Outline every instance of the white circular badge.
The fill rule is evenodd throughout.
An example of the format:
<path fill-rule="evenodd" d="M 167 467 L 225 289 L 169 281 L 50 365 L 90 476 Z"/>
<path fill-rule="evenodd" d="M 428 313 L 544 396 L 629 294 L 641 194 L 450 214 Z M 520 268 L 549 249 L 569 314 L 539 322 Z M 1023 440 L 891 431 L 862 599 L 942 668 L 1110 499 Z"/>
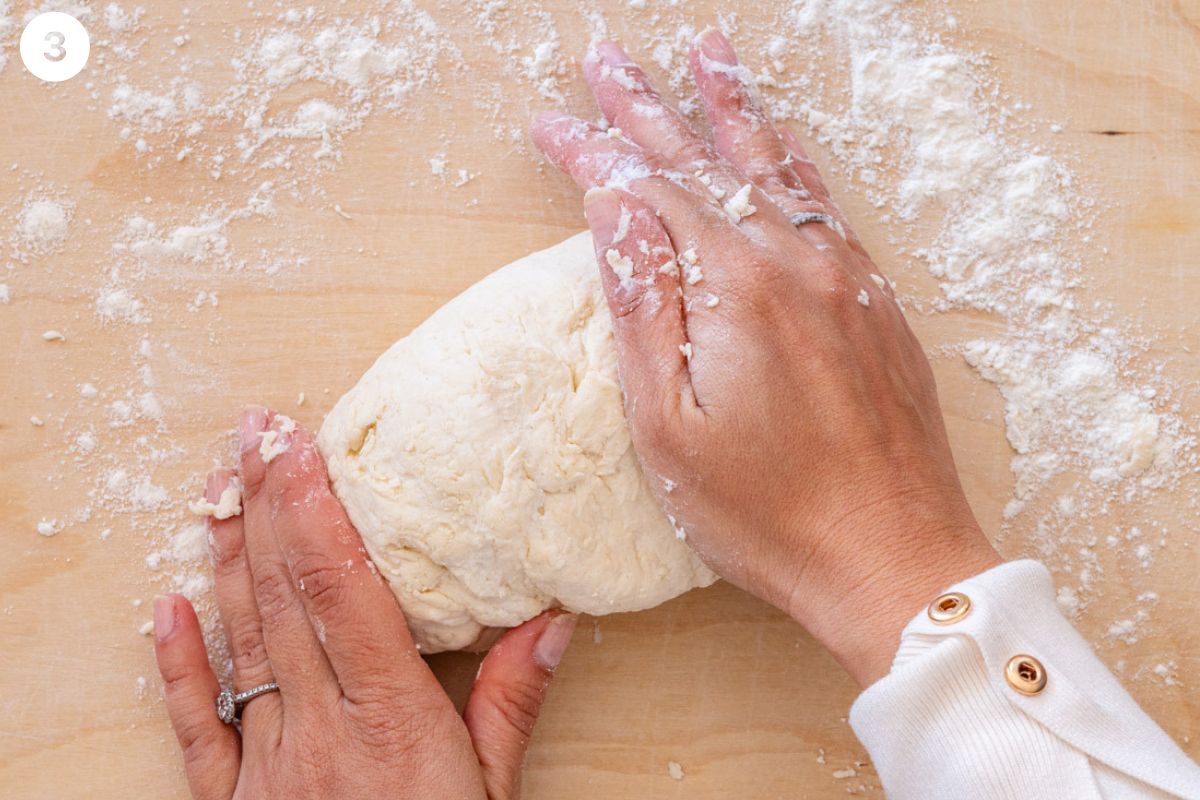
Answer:
<path fill-rule="evenodd" d="M 90 37 L 83 25 L 71 15 L 61 12 L 48 12 L 36 16 L 26 27 L 20 39 L 20 53 L 25 66 L 32 74 L 44 81 L 59 82 L 68 80 L 76 76 L 87 63 L 90 52 Z"/>

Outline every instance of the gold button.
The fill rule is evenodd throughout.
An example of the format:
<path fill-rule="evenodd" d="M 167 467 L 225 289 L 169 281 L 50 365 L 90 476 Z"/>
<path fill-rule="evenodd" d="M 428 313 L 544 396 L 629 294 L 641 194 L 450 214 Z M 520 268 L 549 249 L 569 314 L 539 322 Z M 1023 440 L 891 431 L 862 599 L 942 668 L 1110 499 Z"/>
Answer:
<path fill-rule="evenodd" d="M 1043 691 L 1047 683 L 1047 676 L 1045 668 L 1036 658 L 1028 655 L 1016 655 L 1008 661 L 1005 668 L 1005 678 L 1009 685 L 1019 693 L 1030 696 L 1039 694 Z"/>
<path fill-rule="evenodd" d="M 966 595 L 958 592 L 951 592 L 936 598 L 928 607 L 927 614 L 934 623 L 941 625 L 951 624 L 960 621 L 970 613 L 971 607 L 971 601 Z"/>

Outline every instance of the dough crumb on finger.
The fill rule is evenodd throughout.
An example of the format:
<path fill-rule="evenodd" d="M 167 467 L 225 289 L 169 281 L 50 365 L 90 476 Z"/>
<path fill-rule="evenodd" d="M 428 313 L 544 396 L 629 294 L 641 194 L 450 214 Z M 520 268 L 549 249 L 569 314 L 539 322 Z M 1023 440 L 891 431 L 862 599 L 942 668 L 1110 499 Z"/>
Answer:
<path fill-rule="evenodd" d="M 241 480 L 234 475 L 222 491 L 216 504 L 210 501 L 205 497 L 189 502 L 188 507 L 191 513 L 198 516 L 211 517 L 217 520 L 225 520 L 242 514 L 241 497 Z"/>

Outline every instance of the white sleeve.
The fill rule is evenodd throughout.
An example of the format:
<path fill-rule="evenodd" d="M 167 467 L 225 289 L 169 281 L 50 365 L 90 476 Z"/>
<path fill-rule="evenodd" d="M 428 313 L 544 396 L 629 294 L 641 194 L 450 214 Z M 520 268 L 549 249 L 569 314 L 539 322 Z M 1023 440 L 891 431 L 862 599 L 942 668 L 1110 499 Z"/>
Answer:
<path fill-rule="evenodd" d="M 1200 800 L 1200 768 L 1152 721 L 1107 669 L 1058 608 L 1049 571 L 1036 561 L 1007 563 L 954 586 L 906 626 L 890 673 L 864 691 L 851 708 L 850 723 L 870 755 L 890 800 L 990 800 L 1154 798 L 1175 797 Z"/>

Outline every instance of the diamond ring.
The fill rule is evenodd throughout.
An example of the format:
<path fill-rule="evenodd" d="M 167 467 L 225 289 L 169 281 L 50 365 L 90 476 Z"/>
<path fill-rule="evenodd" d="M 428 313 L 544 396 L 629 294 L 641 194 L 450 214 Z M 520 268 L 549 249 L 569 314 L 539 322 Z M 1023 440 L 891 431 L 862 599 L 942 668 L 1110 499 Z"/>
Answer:
<path fill-rule="evenodd" d="M 800 212 L 791 215 L 789 219 L 792 224 L 797 227 L 814 222 L 824 224 L 844 239 L 846 235 L 841 224 L 830 214 L 819 212 Z"/>
<path fill-rule="evenodd" d="M 279 685 L 273 681 L 236 694 L 230 688 L 223 688 L 216 699 L 216 708 L 219 719 L 226 724 L 232 724 L 239 716 L 241 710 L 250 700 L 267 693 L 279 691 Z"/>

